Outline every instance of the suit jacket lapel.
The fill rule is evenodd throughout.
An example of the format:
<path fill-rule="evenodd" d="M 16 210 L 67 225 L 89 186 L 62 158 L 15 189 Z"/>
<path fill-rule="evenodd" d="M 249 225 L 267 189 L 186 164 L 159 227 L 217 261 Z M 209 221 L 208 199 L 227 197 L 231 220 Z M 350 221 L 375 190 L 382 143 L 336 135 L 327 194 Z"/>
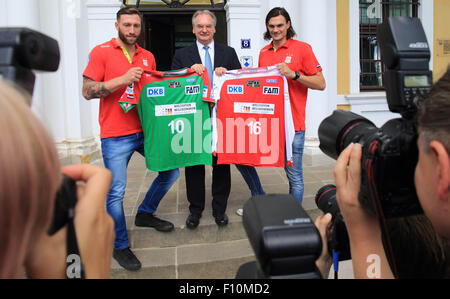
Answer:
<path fill-rule="evenodd" d="M 214 68 L 220 67 L 223 66 L 224 57 L 225 53 L 224 48 L 219 46 L 219 44 L 215 42 L 214 57 Z"/>
<path fill-rule="evenodd" d="M 190 52 L 191 50 L 191 56 L 193 60 L 193 64 L 201 64 L 201 60 L 197 45 L 195 42 L 191 47 Z"/>

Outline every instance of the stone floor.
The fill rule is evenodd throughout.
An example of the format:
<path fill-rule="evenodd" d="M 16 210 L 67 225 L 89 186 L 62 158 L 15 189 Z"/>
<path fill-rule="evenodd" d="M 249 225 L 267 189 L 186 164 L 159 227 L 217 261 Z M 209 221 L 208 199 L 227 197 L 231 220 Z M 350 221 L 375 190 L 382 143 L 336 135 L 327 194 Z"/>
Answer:
<path fill-rule="evenodd" d="M 199 226 L 194 232 L 185 227 L 185 220 L 189 213 L 185 189 L 184 169 L 181 169 L 180 177 L 161 202 L 156 215 L 174 223 L 175 231 L 168 233 L 158 232 L 152 229 L 135 227 L 134 220 L 138 207 L 157 173 L 147 170 L 145 166 L 145 159 L 136 153 L 131 159 L 128 169 L 128 181 L 124 203 L 131 247 L 143 264 L 143 268 L 136 272 L 130 272 L 123 269 L 113 260 L 112 267 L 112 278 L 233 278 L 240 265 L 246 262 L 256 260 L 242 224 L 242 217 L 236 214 L 236 210 L 241 207 L 250 197 L 250 192 L 246 184 L 236 167 L 231 166 L 232 180 L 232 187 L 227 210 L 230 222 L 226 228 L 218 228 L 211 214 L 211 167 L 206 167 L 206 207 Z M 326 184 L 332 184 L 334 180 L 332 171 L 335 161 L 322 154 L 304 154 L 304 178 L 305 186 L 303 206 L 313 220 L 322 213 L 317 207 L 314 201 L 317 190 Z M 258 173 L 265 192 L 269 194 L 287 194 L 289 189 L 287 178 L 283 168 L 257 168 Z M 340 277 L 349 278 L 353 277 L 351 262 L 342 262 L 340 266 Z M 95 164 L 102 165 L 101 159 Z"/>

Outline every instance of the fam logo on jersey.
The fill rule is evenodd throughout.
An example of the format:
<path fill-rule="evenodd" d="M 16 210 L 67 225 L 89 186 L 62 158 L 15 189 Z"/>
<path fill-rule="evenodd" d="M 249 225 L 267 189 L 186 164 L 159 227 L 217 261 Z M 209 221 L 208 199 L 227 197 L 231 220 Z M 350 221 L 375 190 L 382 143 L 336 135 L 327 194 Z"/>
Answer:
<path fill-rule="evenodd" d="M 244 86 L 242 85 L 229 85 L 227 89 L 227 93 L 230 94 L 244 94 Z"/>
<path fill-rule="evenodd" d="M 272 87 L 264 86 L 263 89 L 263 94 L 266 95 L 279 95 L 279 87 Z"/>
<path fill-rule="evenodd" d="M 165 91 L 164 87 L 149 87 L 147 90 L 147 97 L 160 97 L 165 96 Z"/>
<path fill-rule="evenodd" d="M 258 80 L 248 80 L 247 83 L 247 87 L 260 87 L 260 81 Z"/>
<path fill-rule="evenodd" d="M 191 86 L 186 86 L 185 89 L 185 95 L 195 95 L 200 94 L 200 85 L 193 85 Z"/>
<path fill-rule="evenodd" d="M 173 109 L 171 108 L 166 108 L 164 112 L 165 112 L 165 115 L 173 115 Z"/>
<path fill-rule="evenodd" d="M 243 106 L 242 108 L 242 112 L 245 113 L 250 113 L 251 111 L 251 107 L 249 106 Z"/>

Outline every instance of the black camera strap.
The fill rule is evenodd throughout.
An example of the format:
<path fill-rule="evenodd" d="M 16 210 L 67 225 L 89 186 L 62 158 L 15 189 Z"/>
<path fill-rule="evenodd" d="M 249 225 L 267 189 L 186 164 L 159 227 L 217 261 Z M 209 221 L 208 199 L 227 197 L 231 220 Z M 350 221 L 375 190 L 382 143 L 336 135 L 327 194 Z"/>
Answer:
<path fill-rule="evenodd" d="M 368 152 L 366 156 L 367 157 L 363 162 L 366 170 L 369 188 L 370 196 L 372 200 L 373 210 L 379 222 L 382 234 L 382 238 L 383 246 L 385 249 L 387 258 L 392 270 L 394 277 L 398 279 L 398 272 L 390 238 L 389 231 L 387 225 L 386 219 L 384 215 L 377 187 L 375 176 L 374 165 L 376 165 L 375 160 L 375 153 L 380 145 L 380 141 L 376 139 L 371 141 L 368 147 Z"/>
<path fill-rule="evenodd" d="M 85 272 L 84 267 L 81 261 L 81 256 L 79 252 L 78 242 L 77 241 L 75 228 L 74 221 L 74 208 L 69 209 L 69 218 L 67 226 L 67 257 L 66 261 L 67 265 L 66 272 L 66 279 L 85 279 Z"/>

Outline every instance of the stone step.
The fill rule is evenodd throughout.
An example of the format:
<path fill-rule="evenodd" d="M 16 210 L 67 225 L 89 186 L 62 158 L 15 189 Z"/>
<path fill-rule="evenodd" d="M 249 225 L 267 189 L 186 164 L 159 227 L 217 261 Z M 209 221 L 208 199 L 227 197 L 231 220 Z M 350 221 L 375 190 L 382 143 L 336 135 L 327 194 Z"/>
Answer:
<path fill-rule="evenodd" d="M 187 213 L 173 214 L 161 215 L 160 217 L 175 224 L 175 230 L 169 233 L 159 232 L 152 228 L 147 228 L 137 227 L 133 225 L 129 231 L 130 248 L 158 248 L 171 247 L 191 244 L 212 243 L 235 240 L 246 239 L 247 235 L 242 224 L 242 217 L 235 215 L 229 215 L 230 220 L 228 225 L 224 227 L 218 227 L 215 222 L 213 217 L 209 215 L 204 215 L 200 220 L 199 226 L 194 230 L 188 229 L 185 224 Z"/>
<path fill-rule="evenodd" d="M 254 253 L 242 224 L 242 216 L 230 216 L 230 223 L 225 227 L 218 228 L 213 219 L 204 219 L 196 230 L 190 230 L 185 227 L 179 226 L 172 233 L 163 233 L 147 228 L 140 228 L 134 227 L 130 232 L 132 249 L 142 264 L 142 269 L 136 272 L 124 270 L 113 258 L 111 269 L 111 278 L 146 278 L 169 279 L 173 278 L 188 279 L 233 279 L 241 265 L 256 260 Z M 313 220 L 323 212 L 317 209 L 306 211 Z M 183 220 L 185 215 L 175 215 Z M 173 223 L 178 225 L 177 220 Z"/>
<path fill-rule="evenodd" d="M 111 278 L 135 278 L 160 279 L 233 279 L 241 265 L 247 262 L 256 260 L 249 241 L 245 239 L 243 240 L 227 241 L 208 244 L 199 244 L 185 245 L 176 247 L 135 249 L 133 251 L 142 263 L 142 268 L 137 271 L 128 271 L 124 269 L 114 260 L 112 260 L 111 271 Z"/>
<path fill-rule="evenodd" d="M 128 230 L 129 241 L 131 248 L 158 248 L 171 247 L 192 244 L 211 243 L 247 239 L 247 235 L 242 222 L 242 217 L 237 215 L 235 212 L 228 213 L 229 219 L 228 225 L 224 227 L 218 227 L 215 222 L 214 218 L 208 214 L 204 214 L 200 220 L 199 226 L 193 230 L 187 228 L 185 223 L 188 213 L 166 214 L 157 215 L 165 220 L 172 222 L 176 228 L 171 232 L 159 232 L 152 228 L 138 227 L 134 226 L 134 217 L 129 219 Z M 319 209 L 306 211 L 313 220 L 322 213 Z"/>

